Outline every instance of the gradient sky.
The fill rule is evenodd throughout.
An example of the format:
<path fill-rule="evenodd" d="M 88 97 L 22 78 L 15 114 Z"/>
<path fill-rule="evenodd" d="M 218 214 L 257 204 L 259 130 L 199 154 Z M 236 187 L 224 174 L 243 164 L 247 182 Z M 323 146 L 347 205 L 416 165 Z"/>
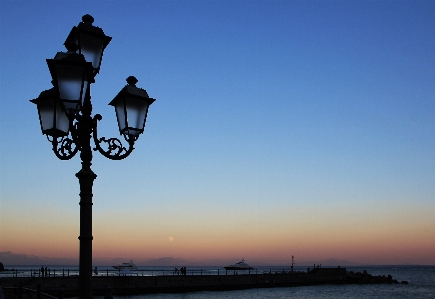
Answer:
<path fill-rule="evenodd" d="M 334 258 L 369 264 L 435 264 L 435 1 L 102 1 L 0 1 L 1 38 L 0 43 L 0 250 L 37 256 L 78 258 L 79 212 L 79 186 L 75 174 L 81 168 L 79 156 L 69 161 L 59 161 L 51 151 L 51 145 L 41 133 L 35 104 L 28 102 L 50 86 L 51 77 L 45 60 L 64 50 L 63 43 L 70 30 L 88 13 L 112 40 L 105 51 L 101 69 L 91 89 L 94 111 L 103 115 L 99 133 L 107 137 L 119 137 L 113 107 L 107 105 L 125 84 L 125 79 L 132 74 L 156 101 L 150 109 L 145 132 L 139 139 L 131 156 L 121 161 L 111 161 L 95 153 L 92 170 L 99 176 L 94 183 L 93 230 L 94 259 L 107 260 L 114 258 L 138 261 L 168 256 L 204 262 L 210 259 L 237 261 L 243 257 L 251 264 L 290 264 L 292 254 L 298 261 Z"/>

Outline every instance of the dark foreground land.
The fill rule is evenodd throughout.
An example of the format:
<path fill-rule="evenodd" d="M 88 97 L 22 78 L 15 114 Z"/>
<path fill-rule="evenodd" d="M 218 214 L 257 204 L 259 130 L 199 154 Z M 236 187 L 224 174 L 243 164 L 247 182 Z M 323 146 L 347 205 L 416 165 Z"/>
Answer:
<path fill-rule="evenodd" d="M 104 296 L 108 294 L 117 295 L 134 295 L 154 293 L 173 293 L 203 291 L 214 291 L 235 290 L 253 288 L 285 287 L 330 284 L 366 284 L 399 283 L 390 276 L 372 276 L 365 271 L 360 273 L 347 272 L 345 268 L 321 268 L 308 272 L 281 272 L 262 274 L 230 275 L 225 275 L 151 276 L 120 276 L 92 277 L 93 295 Z M 47 294 L 59 298 L 78 297 L 78 277 L 32 277 L 26 278 L 10 277 L 8 278 L 0 278 L 0 283 L 6 299 L 24 299 L 43 298 Z"/>

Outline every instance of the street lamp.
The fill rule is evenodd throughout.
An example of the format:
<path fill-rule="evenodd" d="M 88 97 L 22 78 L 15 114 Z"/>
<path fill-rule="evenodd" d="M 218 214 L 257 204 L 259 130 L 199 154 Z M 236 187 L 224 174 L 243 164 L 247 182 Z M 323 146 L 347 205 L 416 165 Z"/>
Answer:
<path fill-rule="evenodd" d="M 68 160 L 73 158 L 79 150 L 83 168 L 75 175 L 79 179 L 80 189 L 79 288 L 79 298 L 92 298 L 92 196 L 93 182 L 97 176 L 91 169 L 92 161 L 92 150 L 100 152 L 104 156 L 113 160 L 120 160 L 125 158 L 133 151 L 135 140 L 143 133 L 149 106 L 156 100 L 149 97 L 144 89 L 136 87 L 137 80 L 134 76 L 127 77 L 127 84 L 110 103 L 115 109 L 120 133 L 128 144 L 124 146 L 119 138 L 98 137 L 97 130 L 97 124 L 103 117 L 97 114 L 92 117 L 92 108 L 90 92 L 90 87 L 100 69 L 103 53 L 111 38 L 105 35 L 102 29 L 92 25 L 94 19 L 89 15 L 84 15 L 80 24 L 72 29 L 64 44 L 68 52 L 58 52 L 53 59 L 47 59 L 48 68 L 51 74 L 53 87 L 40 93 L 38 98 L 31 100 L 37 107 L 42 132 L 52 144 L 52 150 L 59 159 Z M 92 138 L 94 146 L 90 145 Z"/>

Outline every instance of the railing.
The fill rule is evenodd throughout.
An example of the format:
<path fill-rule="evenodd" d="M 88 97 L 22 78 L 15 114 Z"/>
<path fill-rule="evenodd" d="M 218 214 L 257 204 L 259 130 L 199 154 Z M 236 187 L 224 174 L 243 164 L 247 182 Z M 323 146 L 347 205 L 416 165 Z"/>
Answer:
<path fill-rule="evenodd" d="M 256 269 L 246 270 L 226 270 L 222 268 L 202 268 L 194 267 L 188 268 L 184 271 L 176 268 L 168 268 L 164 269 L 160 268 L 148 268 L 133 270 L 105 269 L 98 270 L 98 268 L 94 270 L 93 275 L 95 277 L 108 276 L 165 276 L 188 275 L 249 275 L 264 274 L 287 273 L 292 272 L 292 268 L 281 268 L 261 267 Z M 3 277 L 27 277 L 44 278 L 67 277 L 79 276 L 79 271 L 77 268 L 73 269 L 61 269 L 58 267 L 51 269 L 47 268 L 42 271 L 42 269 L 14 269 L 2 271 L 0 273 L 0 279 Z M 301 272 L 302 269 L 295 269 L 295 272 Z"/>

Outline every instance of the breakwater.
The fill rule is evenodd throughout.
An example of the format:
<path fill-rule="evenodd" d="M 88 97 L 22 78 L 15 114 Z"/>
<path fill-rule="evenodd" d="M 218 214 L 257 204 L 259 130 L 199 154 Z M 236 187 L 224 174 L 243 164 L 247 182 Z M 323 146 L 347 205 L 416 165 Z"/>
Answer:
<path fill-rule="evenodd" d="M 171 293 L 205 291 L 214 291 L 235 290 L 253 288 L 287 287 L 329 284 L 365 284 L 400 283 L 389 275 L 373 276 L 366 272 L 349 272 L 344 268 L 321 268 L 306 272 L 274 272 L 258 274 L 224 275 L 195 275 L 183 276 L 179 275 L 167 276 L 108 276 L 92 277 L 93 295 L 102 296 L 109 294 L 117 296 L 122 295 L 132 295 L 156 293 Z M 29 291 L 27 289 L 36 290 L 59 298 L 78 297 L 78 277 L 9 277 L 0 279 L 0 285 L 4 291 L 6 299 L 18 298 L 23 299 L 37 298 L 37 293 Z"/>

